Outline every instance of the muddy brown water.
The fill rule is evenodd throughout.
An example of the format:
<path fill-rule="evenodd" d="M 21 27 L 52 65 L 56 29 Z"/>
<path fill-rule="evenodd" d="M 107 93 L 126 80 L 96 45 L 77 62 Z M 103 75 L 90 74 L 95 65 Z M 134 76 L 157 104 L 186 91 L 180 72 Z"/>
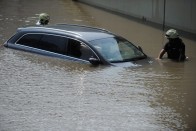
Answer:
<path fill-rule="evenodd" d="M 196 73 L 196 57 L 195 53 L 196 47 L 196 42 L 192 40 L 182 37 L 186 45 L 186 53 L 189 58 L 188 61 L 180 63 L 173 62 L 166 59 L 161 61 L 153 60 L 151 64 L 131 68 L 102 66 L 96 67 L 91 66 L 29 53 L 5 48 L 1 46 L 0 51 L 0 130 L 10 131 L 33 130 L 60 130 L 101 131 L 105 130 L 109 131 L 120 130 L 151 131 L 164 130 L 196 130 L 195 121 L 196 123 L 196 95 L 195 79 Z M 166 41 L 161 30 L 114 14 L 79 3 L 72 2 L 71 0 L 36 0 L 32 1 L 22 0 L 0 0 L 0 43 L 1 45 L 15 32 L 18 27 L 35 24 L 39 13 L 46 12 L 51 16 L 50 24 L 59 23 L 67 23 L 82 24 L 104 28 L 109 30 L 126 38 L 136 44 L 142 46 L 146 54 L 153 58 L 156 58 L 160 49 Z"/>

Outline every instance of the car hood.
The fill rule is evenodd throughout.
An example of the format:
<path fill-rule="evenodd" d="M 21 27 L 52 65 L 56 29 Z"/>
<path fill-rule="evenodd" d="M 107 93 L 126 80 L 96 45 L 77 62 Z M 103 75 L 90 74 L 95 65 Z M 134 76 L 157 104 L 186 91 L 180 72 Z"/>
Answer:
<path fill-rule="evenodd" d="M 134 61 L 125 62 L 115 63 L 111 63 L 111 65 L 119 67 L 138 67 L 151 64 L 153 63 L 153 59 L 151 58 L 147 58 L 145 59 Z"/>

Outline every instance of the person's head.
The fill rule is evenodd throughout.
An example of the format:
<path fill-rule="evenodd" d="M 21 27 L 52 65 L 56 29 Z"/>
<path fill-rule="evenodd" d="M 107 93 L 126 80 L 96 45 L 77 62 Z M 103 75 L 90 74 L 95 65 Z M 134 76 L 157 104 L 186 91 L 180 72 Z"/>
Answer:
<path fill-rule="evenodd" d="M 174 29 L 170 29 L 166 32 L 165 36 L 169 39 L 174 39 L 179 38 L 179 36 L 178 32 Z"/>
<path fill-rule="evenodd" d="M 47 13 L 41 13 L 39 16 L 39 21 L 41 25 L 47 25 L 49 23 L 50 17 Z"/>

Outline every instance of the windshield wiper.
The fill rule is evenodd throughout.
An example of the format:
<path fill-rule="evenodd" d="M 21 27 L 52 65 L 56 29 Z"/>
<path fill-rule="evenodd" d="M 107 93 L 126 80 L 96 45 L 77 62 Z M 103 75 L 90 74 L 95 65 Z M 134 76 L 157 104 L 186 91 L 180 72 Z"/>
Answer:
<path fill-rule="evenodd" d="M 135 57 L 136 58 L 131 58 L 130 61 L 135 61 L 147 58 L 146 54 L 145 56 Z"/>

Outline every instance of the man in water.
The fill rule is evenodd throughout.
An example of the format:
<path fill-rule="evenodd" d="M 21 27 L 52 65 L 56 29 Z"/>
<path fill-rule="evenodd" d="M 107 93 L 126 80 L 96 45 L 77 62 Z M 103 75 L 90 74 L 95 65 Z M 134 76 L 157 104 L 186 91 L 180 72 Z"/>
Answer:
<path fill-rule="evenodd" d="M 35 24 L 38 25 L 42 25 L 43 26 L 48 24 L 50 19 L 50 16 L 46 13 L 42 13 L 39 15 L 39 19 L 37 23 Z"/>
<path fill-rule="evenodd" d="M 168 41 L 164 46 L 162 50 L 161 50 L 159 54 L 158 59 L 162 59 L 163 56 L 166 52 L 167 54 L 168 59 L 170 59 L 176 61 L 184 61 L 186 59 L 185 52 L 185 45 L 182 40 L 182 39 L 179 38 L 179 35 L 175 29 L 171 29 L 167 31 L 165 36 L 167 37 Z"/>

